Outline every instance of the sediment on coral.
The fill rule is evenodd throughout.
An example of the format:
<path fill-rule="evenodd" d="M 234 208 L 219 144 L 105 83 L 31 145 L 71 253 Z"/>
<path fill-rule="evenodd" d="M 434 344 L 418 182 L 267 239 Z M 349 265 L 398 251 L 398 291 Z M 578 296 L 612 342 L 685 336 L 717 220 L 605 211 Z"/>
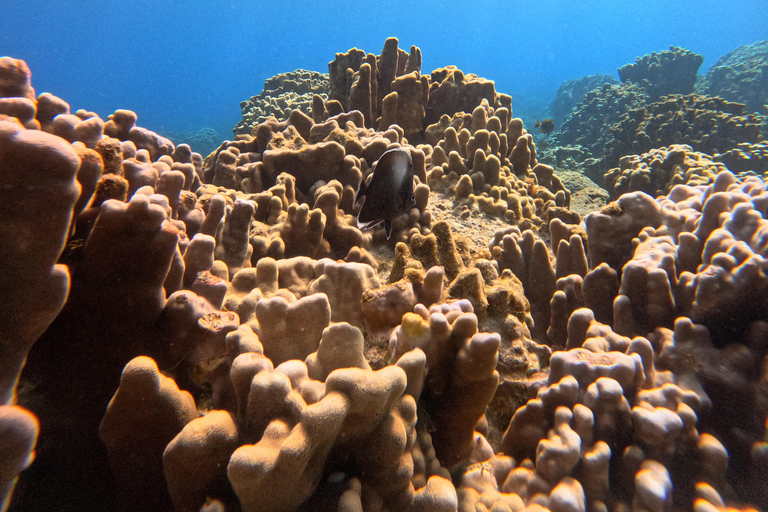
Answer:
<path fill-rule="evenodd" d="M 768 354 L 768 283 L 766 279 L 768 186 L 760 176 L 734 174 L 691 146 L 671 146 L 627 158 L 612 179 L 616 200 L 584 217 L 570 210 L 570 193 L 553 168 L 538 161 L 536 144 L 497 92 L 451 68 L 437 74 L 442 88 L 477 92 L 465 110 L 445 111 L 432 124 L 391 109 L 393 123 L 374 123 L 374 93 L 359 95 L 353 85 L 383 74 L 396 93 L 398 80 L 421 85 L 418 48 L 406 54 L 389 39 L 378 59 L 356 50 L 336 55 L 345 72 L 331 75 L 342 97 L 370 106 L 370 116 L 329 100 L 317 120 L 295 109 L 282 121 L 273 118 L 257 125 L 252 135 L 225 143 L 206 158 L 138 126 L 135 112 L 119 109 L 104 123 L 85 111 L 71 117 L 59 98 L 34 94 L 24 61 L 0 60 L 2 93 L 50 111 L 32 123 L 26 109 L 0 119 L 0 156 L 8 247 L 0 253 L 4 324 L 0 355 L 4 401 L 0 411 L 2 491 L 12 510 L 198 510 L 214 507 L 237 511 L 366 510 L 654 510 L 768 507 L 768 391 L 763 373 Z M 356 227 L 355 194 L 383 152 L 397 146 L 410 153 L 414 167 L 414 208 L 394 220 L 391 241 L 380 228 L 363 232 Z"/>

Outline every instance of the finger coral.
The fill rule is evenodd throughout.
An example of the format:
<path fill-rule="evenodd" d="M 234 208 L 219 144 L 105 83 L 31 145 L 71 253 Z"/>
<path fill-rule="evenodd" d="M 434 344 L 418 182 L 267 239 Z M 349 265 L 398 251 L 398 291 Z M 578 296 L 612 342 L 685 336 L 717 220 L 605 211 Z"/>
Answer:
<path fill-rule="evenodd" d="M 330 96 L 313 96 L 311 113 L 281 107 L 281 118 L 266 118 L 205 157 L 140 126 L 135 111 L 118 110 L 104 121 L 47 93 L 36 97 L 24 62 L 0 58 L 0 127 L 0 190 L 2 209 L 0 378 L 0 469 L 3 506 L 13 510 L 227 510 L 238 511 L 375 510 L 384 511 L 480 510 L 545 511 L 758 509 L 768 507 L 765 362 L 768 356 L 767 245 L 768 184 L 758 175 L 731 173 L 727 161 L 698 151 L 697 145 L 736 148 L 757 122 L 729 103 L 695 96 L 670 96 L 636 110 L 633 101 L 647 92 L 622 94 L 605 84 L 604 94 L 618 94 L 617 167 L 605 176 L 614 201 L 583 216 L 570 210 L 571 194 L 558 168 L 541 162 L 538 143 L 493 83 L 448 66 L 422 75 L 420 49 L 401 50 L 393 37 L 377 56 L 353 48 L 329 63 Z M 359 189 L 369 186 L 376 161 L 396 147 L 413 161 L 413 207 L 393 218 L 391 239 L 381 228 L 358 230 Z M 707 140 L 659 141 L 651 148 L 622 145 L 647 113 L 646 135 L 713 118 L 732 128 Z M 689 120 L 670 113 L 682 108 L 695 112 Z M 663 54 L 637 66 L 656 67 Z M 600 94 L 586 94 L 587 110 Z"/>

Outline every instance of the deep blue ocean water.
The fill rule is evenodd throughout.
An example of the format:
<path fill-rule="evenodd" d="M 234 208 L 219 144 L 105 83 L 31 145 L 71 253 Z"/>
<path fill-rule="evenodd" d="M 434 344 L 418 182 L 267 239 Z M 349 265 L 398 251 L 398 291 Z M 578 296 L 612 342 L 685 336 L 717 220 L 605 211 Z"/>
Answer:
<path fill-rule="evenodd" d="M 718 58 L 739 46 L 768 38 L 768 4 L 767 0 L 694 1 L 690 0 L 476 1 L 280 1 L 140 0 L 122 1 L 0 0 L 0 54 L 26 60 L 31 69 L 37 93 L 50 92 L 69 102 L 73 111 L 82 108 L 97 112 L 103 119 L 120 107 L 136 111 L 139 125 L 161 132 L 194 130 L 210 126 L 231 139 L 231 129 L 241 117 L 239 102 L 261 92 L 265 78 L 299 68 L 327 72 L 327 64 L 337 53 L 356 47 L 378 55 L 387 37 L 398 36 L 401 48 L 421 47 L 423 57 L 422 74 L 452 63 L 464 71 L 494 80 L 498 91 L 513 95 L 514 115 L 544 115 L 561 82 L 593 73 L 617 74 L 617 68 L 651 52 L 681 46 L 706 57 L 699 73 L 704 73 Z"/>

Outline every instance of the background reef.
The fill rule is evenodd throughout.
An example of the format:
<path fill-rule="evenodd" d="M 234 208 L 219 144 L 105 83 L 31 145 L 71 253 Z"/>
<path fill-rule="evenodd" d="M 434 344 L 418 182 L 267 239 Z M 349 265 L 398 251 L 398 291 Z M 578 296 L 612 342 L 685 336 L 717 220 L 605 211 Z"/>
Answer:
<path fill-rule="evenodd" d="M 623 66 L 618 70 L 621 80 L 619 85 L 605 83 L 586 93 L 573 82 L 564 84 L 552 105 L 553 112 L 559 105 L 572 103 L 575 90 L 582 98 L 559 127 L 552 141 L 548 141 L 543 161 L 579 170 L 602 185 L 604 174 L 619 164 L 623 156 L 675 144 L 686 144 L 716 160 L 729 162 L 731 170 L 738 172 L 751 171 L 761 174 L 767 170 L 761 144 L 768 126 L 768 106 L 759 103 L 764 90 L 763 77 L 766 57 L 765 42 L 740 47 L 719 60 L 704 77 L 697 79 L 697 71 L 703 60 L 702 56 L 678 47 L 637 58 L 635 63 Z M 597 78 L 585 77 L 581 81 L 589 83 Z"/>
<path fill-rule="evenodd" d="M 303 0 L 284 2 L 255 2 L 247 0 L 169 2 L 151 0 L 84 2 L 46 2 L 44 6 L 22 0 L 5 0 L 0 7 L 0 17 L 8 21 L 0 33 L 0 53 L 25 60 L 34 71 L 36 88 L 65 97 L 75 110 L 82 108 L 98 113 L 102 118 L 129 104 L 144 126 L 160 134 L 193 132 L 207 127 L 216 130 L 224 140 L 241 117 L 240 102 L 261 92 L 263 83 L 270 77 L 300 68 L 327 74 L 326 62 L 337 52 L 354 47 L 377 49 L 385 38 L 396 35 L 406 48 L 414 43 L 424 50 L 426 71 L 450 64 L 496 81 L 498 89 L 514 97 L 516 116 L 532 124 L 547 108 L 562 82 L 596 73 L 616 75 L 616 70 L 641 55 L 676 44 L 706 56 L 702 72 L 736 47 L 765 39 L 765 6 L 758 0 L 734 0 L 726 6 L 715 0 L 680 0 L 671 4 L 657 0 L 639 3 L 592 0 L 580 3 L 562 0 L 513 6 L 494 0 L 477 0 L 471 8 L 457 0 L 443 0 L 436 4 L 399 0 L 391 0 L 386 4 L 364 1 L 354 6 L 337 2 L 325 4 Z"/>
<path fill-rule="evenodd" d="M 648 55 L 621 69 L 622 84 L 603 83 L 576 104 L 557 137 L 576 131 L 572 146 L 557 150 L 556 139 L 528 132 L 495 82 L 448 64 L 424 74 L 422 51 L 389 38 L 378 55 L 354 47 L 329 62 L 328 89 L 313 88 L 325 80 L 302 71 L 268 81 L 261 96 L 243 102 L 238 134 L 205 156 L 140 125 L 135 111 L 119 109 L 105 119 L 49 93 L 36 94 L 26 61 L 0 58 L 0 166 L 2 218 L 0 337 L 0 469 L 4 506 L 12 510 L 265 510 L 467 510 L 636 511 L 766 509 L 768 492 L 768 278 L 766 274 L 768 189 L 760 167 L 765 163 L 764 117 L 733 101 L 693 93 L 700 56 L 678 47 Z M 384 152 L 398 146 L 413 159 L 415 207 L 393 220 L 393 235 L 357 229 L 355 194 Z M 601 181 L 612 201 L 608 203 L 575 168 Z M 610 97 L 615 112 L 603 114 L 604 96 Z M 582 94 L 575 83 L 560 90 Z M 588 133 L 588 118 L 600 128 Z"/>

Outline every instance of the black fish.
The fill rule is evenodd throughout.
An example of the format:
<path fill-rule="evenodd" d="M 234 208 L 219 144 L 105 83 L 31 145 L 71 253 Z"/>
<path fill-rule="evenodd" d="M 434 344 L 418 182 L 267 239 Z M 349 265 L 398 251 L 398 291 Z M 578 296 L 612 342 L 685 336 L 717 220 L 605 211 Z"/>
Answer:
<path fill-rule="evenodd" d="M 538 127 L 543 134 L 547 134 L 551 133 L 554 129 L 554 123 L 553 119 L 549 118 L 540 122 L 538 119 L 536 120 L 535 127 Z"/>
<path fill-rule="evenodd" d="M 362 182 L 356 198 L 356 202 L 363 201 L 357 219 L 357 228 L 362 229 L 370 229 L 383 222 L 388 240 L 391 236 L 392 228 L 391 221 L 401 214 L 408 211 L 416 205 L 413 190 L 413 163 L 409 152 L 401 148 L 396 148 L 387 151 L 380 157 L 373 169 L 372 176 L 369 183 Z"/>

